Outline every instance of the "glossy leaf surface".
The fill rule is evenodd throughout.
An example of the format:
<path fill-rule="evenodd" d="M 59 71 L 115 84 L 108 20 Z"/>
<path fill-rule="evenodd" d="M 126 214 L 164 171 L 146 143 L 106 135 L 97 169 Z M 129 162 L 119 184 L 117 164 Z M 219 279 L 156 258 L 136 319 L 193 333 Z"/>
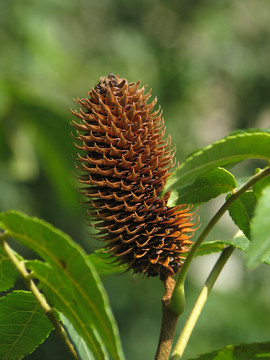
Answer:
<path fill-rule="evenodd" d="M 179 189 L 174 190 L 170 198 L 168 205 L 173 206 L 179 204 L 197 204 L 201 203 L 206 202 L 214 198 L 223 193 L 226 193 L 233 190 L 236 186 L 236 181 L 234 177 L 231 173 L 224 169 L 220 167 L 207 172 L 196 179 L 193 184 Z"/>
<path fill-rule="evenodd" d="M 194 182 L 197 177 L 205 173 L 218 167 L 232 164 L 251 158 L 255 158 L 269 161 L 270 157 L 270 132 L 261 130 L 239 131 L 231 134 L 226 137 L 219 140 L 210 145 L 191 154 L 173 173 L 169 178 L 165 187 L 164 192 L 171 190 L 178 190 Z"/>

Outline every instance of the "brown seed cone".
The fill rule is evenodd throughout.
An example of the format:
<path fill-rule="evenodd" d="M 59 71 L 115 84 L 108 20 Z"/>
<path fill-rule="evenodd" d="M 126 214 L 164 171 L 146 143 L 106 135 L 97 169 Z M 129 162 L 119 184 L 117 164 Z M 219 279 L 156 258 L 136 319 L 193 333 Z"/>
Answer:
<path fill-rule="evenodd" d="M 150 96 L 150 92 L 145 94 L 145 87 L 139 89 L 139 82 L 130 84 L 125 80 L 111 74 L 107 77 L 102 77 L 96 87 L 88 93 L 89 98 L 75 100 L 84 109 L 79 112 L 72 112 L 81 122 L 73 121 L 73 125 L 77 131 L 75 138 L 77 148 L 81 150 L 78 159 L 77 167 L 80 171 L 78 179 L 84 186 L 81 190 L 86 199 L 87 211 L 91 218 L 98 221 L 95 225 L 105 242 L 105 246 L 110 253 L 118 258 L 120 264 L 124 264 L 135 272 L 145 273 L 149 276 L 155 276 L 159 274 L 163 280 L 179 271 L 182 263 L 181 259 L 188 250 L 194 230 L 193 215 L 190 211 L 190 207 L 184 205 L 168 208 L 167 204 L 169 192 L 162 198 L 158 195 L 163 189 L 170 170 L 173 165 L 174 149 L 170 149 L 170 137 L 163 139 L 165 131 L 160 109 L 153 111 L 157 99 L 148 104 L 147 100 Z"/>

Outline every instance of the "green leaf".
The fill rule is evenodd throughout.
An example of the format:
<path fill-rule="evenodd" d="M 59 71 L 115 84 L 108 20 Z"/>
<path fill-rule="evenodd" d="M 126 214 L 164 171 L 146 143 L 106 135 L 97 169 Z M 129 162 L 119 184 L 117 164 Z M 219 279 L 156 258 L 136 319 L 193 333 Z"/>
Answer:
<path fill-rule="evenodd" d="M 205 173 L 218 167 L 236 163 L 249 158 L 255 158 L 269 161 L 270 157 L 270 132 L 258 129 L 258 130 L 241 131 L 233 133 L 190 155 L 173 173 L 169 178 L 164 189 L 164 193 L 170 190 L 178 190 L 194 182 L 197 177 Z"/>
<path fill-rule="evenodd" d="M 219 252 L 223 250 L 225 248 L 226 244 L 225 244 L 221 241 L 217 240 L 215 241 L 203 242 L 199 248 L 195 256 L 202 256 L 210 254 L 215 252 Z M 181 255 L 184 257 L 186 257 L 188 253 L 185 253 Z"/>
<path fill-rule="evenodd" d="M 99 275 L 100 276 L 116 275 L 121 274 L 125 271 L 126 268 L 122 265 L 119 265 L 113 261 L 117 261 L 117 257 L 111 257 L 111 255 L 107 253 L 105 253 L 101 250 L 98 250 L 93 253 L 88 256 L 88 257 L 95 268 Z"/>
<path fill-rule="evenodd" d="M 250 227 L 251 221 L 253 217 L 256 204 L 257 201 L 255 196 L 252 190 L 248 191 L 247 191 L 242 195 L 234 202 L 232 204 L 229 208 L 229 213 L 233 221 L 246 236 L 246 237 L 250 238 Z"/>
<path fill-rule="evenodd" d="M 270 223 L 269 219 L 270 209 L 270 185 L 264 189 L 260 198 L 259 198 L 257 206 L 255 210 L 255 214 L 252 220 L 251 227 L 251 242 L 248 251 L 246 259 L 246 265 L 248 269 L 254 268 L 262 261 L 270 257 Z"/>
<path fill-rule="evenodd" d="M 12 287 L 17 279 L 18 273 L 14 266 L 9 259 L 1 246 L 0 247 L 0 291 L 6 291 Z"/>
<path fill-rule="evenodd" d="M 240 250 L 246 252 L 248 248 L 250 243 L 249 239 L 242 234 L 230 239 L 221 240 L 220 242 L 226 245 L 231 245 Z"/>
<path fill-rule="evenodd" d="M 14 237 L 24 245 L 34 250 L 47 263 L 37 262 L 33 262 L 31 265 L 36 277 L 40 280 L 41 285 L 49 302 L 71 322 L 78 333 L 85 341 L 87 345 L 96 359 L 108 359 L 109 355 L 113 359 L 123 359 L 117 327 L 108 302 L 107 296 L 94 268 L 84 251 L 67 235 L 40 219 L 28 217 L 18 212 L 9 212 L 0 214 L 0 226 L 6 230 L 7 234 Z"/>
<path fill-rule="evenodd" d="M 211 241 L 207 242 L 203 242 L 199 248 L 196 254 L 196 256 L 201 256 L 210 254 L 215 252 L 219 252 L 223 250 L 225 247 L 230 245 L 234 246 L 234 247 L 246 252 L 248 248 L 250 241 L 240 232 L 238 232 L 235 237 L 231 238 L 233 239 L 219 240 Z M 188 254 L 183 254 L 184 257 Z"/>
<path fill-rule="evenodd" d="M 232 238 L 234 239 L 217 240 L 208 242 L 204 242 L 199 249 L 196 255 L 197 256 L 201 256 L 210 254 L 210 253 L 222 251 L 226 246 L 231 245 L 238 249 L 242 251 L 247 252 L 250 244 L 250 240 L 243 235 L 239 235 L 239 236 Z M 270 256 L 264 258 L 263 262 L 266 264 L 270 265 Z"/>
<path fill-rule="evenodd" d="M 63 325 L 65 329 L 68 334 L 71 341 L 74 346 L 75 349 L 81 360 L 90 360 L 94 359 L 84 340 L 80 337 L 76 331 L 73 326 L 63 314 L 59 314 Z"/>
<path fill-rule="evenodd" d="M 229 345 L 219 350 L 216 350 L 207 354 L 201 355 L 197 357 L 189 360 L 259 360 L 257 359 L 264 360 L 269 360 L 270 356 L 270 342 L 265 342 L 261 343 L 246 344 L 236 345 Z"/>
<path fill-rule="evenodd" d="M 263 191 L 265 187 L 270 186 L 270 176 L 264 178 L 263 179 L 255 184 L 254 183 L 253 190 L 255 195 L 257 199 L 261 196 Z M 256 169 L 255 173 L 257 174 L 257 173 L 261 171 L 261 169 Z"/>
<path fill-rule="evenodd" d="M 102 339 L 98 333 L 98 330 L 93 318 L 95 314 L 91 313 L 96 310 L 91 309 L 84 313 L 85 305 L 70 291 L 74 291 L 72 284 L 64 275 L 59 272 L 54 270 L 49 264 L 38 261 L 29 261 L 27 267 L 33 271 L 33 276 L 41 281 L 42 288 L 49 302 L 54 305 L 55 308 L 64 314 L 73 325 L 77 332 L 84 340 L 94 357 L 94 359 L 108 359 L 105 342 Z M 86 315 L 91 319 L 84 319 Z M 60 284 L 63 284 L 62 288 L 60 288 Z M 96 294 L 92 294 L 93 298 Z"/>
<path fill-rule="evenodd" d="M 173 191 L 173 195 L 171 195 L 168 204 L 170 206 L 174 206 L 178 204 L 197 204 L 209 201 L 210 199 L 214 198 L 223 193 L 226 193 L 233 190 L 237 186 L 236 181 L 234 177 L 231 173 L 224 169 L 220 167 L 209 171 L 198 177 L 193 183 L 193 184 Z"/>
<path fill-rule="evenodd" d="M 4 297 L 0 298 L 0 356 L 1 360 L 20 360 L 26 355 L 32 353 L 36 347 L 42 343 L 48 336 L 52 329 L 52 325 L 37 302 L 32 293 L 24 291 L 14 291 Z"/>

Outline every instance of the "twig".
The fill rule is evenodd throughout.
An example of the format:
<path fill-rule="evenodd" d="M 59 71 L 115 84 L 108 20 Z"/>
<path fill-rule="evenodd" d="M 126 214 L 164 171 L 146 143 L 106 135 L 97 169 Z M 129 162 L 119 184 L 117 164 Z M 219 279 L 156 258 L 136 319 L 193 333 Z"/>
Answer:
<path fill-rule="evenodd" d="M 40 306 L 49 320 L 72 354 L 75 360 L 79 360 L 78 356 L 75 350 L 73 345 L 70 341 L 66 332 L 64 328 L 57 318 L 54 311 L 47 302 L 45 298 L 39 291 L 33 280 L 31 280 L 30 274 L 27 270 L 25 266 L 24 261 L 20 261 L 16 256 L 13 251 L 5 240 L 3 240 L 7 238 L 7 234 L 3 233 L 1 244 L 4 250 L 11 261 L 22 277 L 25 282 L 27 287 L 32 293 L 38 302 Z"/>
<path fill-rule="evenodd" d="M 268 167 L 253 176 L 241 187 L 232 194 L 225 202 L 218 211 L 213 217 L 204 229 L 201 234 L 193 245 L 186 258 L 180 270 L 172 296 L 171 301 L 169 305 L 170 309 L 176 313 L 181 314 L 183 309 L 181 304 L 179 309 L 178 302 L 179 296 L 181 297 L 184 290 L 184 284 L 189 267 L 199 248 L 202 243 L 206 237 L 212 229 L 224 214 L 229 208 L 234 201 L 235 201 L 252 186 L 259 181 L 266 177 L 270 175 L 270 167 Z"/>
<path fill-rule="evenodd" d="M 165 283 L 165 294 L 161 304 L 163 304 L 162 309 L 162 324 L 158 348 L 155 360 L 166 360 L 168 359 L 177 322 L 179 315 L 183 313 L 185 300 L 184 291 L 184 286 L 186 275 L 192 260 L 195 256 L 201 244 L 212 229 L 229 208 L 233 202 L 237 200 L 241 195 L 257 182 L 270 175 L 270 167 L 266 168 L 252 177 L 241 187 L 232 194 L 225 202 L 213 217 L 203 231 L 191 249 L 179 273 L 176 284 L 172 288 L 172 293 L 168 291 Z M 224 249 L 226 255 L 228 250 Z M 222 251 L 222 257 L 225 256 Z M 172 329 L 168 329 L 170 325 Z M 176 357 L 173 359 L 181 359 Z M 206 291 L 205 288 L 202 292 Z M 201 299 L 197 300 L 201 302 Z M 194 324 L 195 326 L 196 320 Z"/>
<path fill-rule="evenodd" d="M 171 360 L 179 360 L 181 359 L 189 339 L 196 323 L 206 301 L 221 271 L 225 265 L 235 248 L 233 246 L 229 246 L 224 249 L 212 270 L 203 287 L 191 312 L 181 333 L 177 342 L 174 350 L 172 354 Z"/>

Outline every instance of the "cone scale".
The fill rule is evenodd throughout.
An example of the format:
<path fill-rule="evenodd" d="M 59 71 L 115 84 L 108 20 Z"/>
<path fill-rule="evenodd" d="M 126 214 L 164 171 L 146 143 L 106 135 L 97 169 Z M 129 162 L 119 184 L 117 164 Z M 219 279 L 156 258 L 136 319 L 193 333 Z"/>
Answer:
<path fill-rule="evenodd" d="M 175 150 L 171 148 L 170 137 L 164 139 L 165 132 L 161 109 L 154 111 L 156 99 L 149 103 L 150 92 L 146 93 L 144 87 L 140 88 L 140 83 L 129 83 L 125 80 L 111 74 L 107 77 L 102 77 L 97 85 L 88 94 L 88 98 L 76 100 L 82 109 L 72 112 L 79 120 L 73 121 L 73 126 L 76 130 L 75 144 L 78 149 L 77 166 L 79 172 L 78 179 L 82 186 L 80 190 L 84 198 L 88 215 L 101 236 L 105 249 L 122 264 L 136 273 L 143 273 L 149 276 L 160 276 L 163 281 L 178 272 L 182 264 L 183 254 L 187 252 L 191 243 L 190 239 L 194 231 L 194 214 L 190 212 L 190 207 L 183 205 L 172 207 L 167 207 L 169 192 L 164 197 L 160 196 L 169 175 L 169 171 L 174 165 L 174 156 Z"/>

